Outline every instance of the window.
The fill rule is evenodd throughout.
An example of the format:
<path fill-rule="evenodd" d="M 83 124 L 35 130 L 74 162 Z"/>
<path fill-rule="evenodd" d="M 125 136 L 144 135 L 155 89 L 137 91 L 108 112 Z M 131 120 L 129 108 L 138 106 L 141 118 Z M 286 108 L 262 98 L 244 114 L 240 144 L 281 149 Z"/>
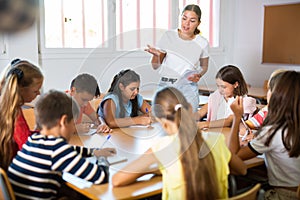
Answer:
<path fill-rule="evenodd" d="M 188 4 L 196 4 L 200 5 L 202 12 L 202 21 L 200 25 L 201 34 L 209 40 L 211 47 L 217 47 L 219 44 L 219 7 L 220 0 L 44 0 L 43 15 L 41 30 L 41 43 L 44 48 L 93 48 L 114 49 L 120 51 L 146 47 L 146 44 L 155 44 L 165 30 L 170 29 L 177 28 L 182 9 Z"/>
<path fill-rule="evenodd" d="M 44 3 L 44 16 L 45 21 L 44 25 L 45 29 L 45 48 L 94 48 L 98 46 L 106 40 L 108 36 L 107 21 L 107 0 L 45 0 Z"/>

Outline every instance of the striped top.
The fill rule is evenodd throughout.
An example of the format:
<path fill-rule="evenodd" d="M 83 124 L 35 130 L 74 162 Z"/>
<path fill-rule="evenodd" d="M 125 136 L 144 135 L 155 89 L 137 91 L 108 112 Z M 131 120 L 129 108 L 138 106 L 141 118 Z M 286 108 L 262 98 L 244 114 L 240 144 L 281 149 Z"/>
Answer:
<path fill-rule="evenodd" d="M 69 145 L 65 139 L 61 137 L 49 136 L 38 134 L 33 134 L 23 146 L 22 150 L 18 151 L 17 155 L 13 160 L 8 170 L 8 176 L 12 185 L 15 194 L 17 198 L 30 199 L 52 199 L 56 197 L 58 189 L 63 180 L 61 179 L 62 172 L 68 172 L 95 184 L 99 184 L 105 180 L 106 173 L 97 164 L 93 164 L 82 157 L 91 156 L 93 149 L 82 147 L 77 147 Z"/>
<path fill-rule="evenodd" d="M 246 123 L 249 127 L 249 128 L 253 129 L 257 129 L 261 127 L 263 123 L 263 122 L 267 116 L 268 112 L 268 107 L 266 106 L 264 107 L 256 114 L 252 117 L 246 121 Z"/>

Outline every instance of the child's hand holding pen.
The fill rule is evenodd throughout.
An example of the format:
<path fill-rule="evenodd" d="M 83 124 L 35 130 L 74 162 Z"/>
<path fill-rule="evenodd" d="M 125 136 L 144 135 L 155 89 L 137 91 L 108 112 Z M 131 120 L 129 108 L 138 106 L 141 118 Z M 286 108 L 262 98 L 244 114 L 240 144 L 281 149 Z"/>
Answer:
<path fill-rule="evenodd" d="M 101 156 L 105 157 L 112 156 L 116 155 L 117 152 L 115 148 L 103 148 L 99 149 L 95 149 L 94 151 L 94 155 L 97 157 L 101 157 Z"/>
<path fill-rule="evenodd" d="M 151 110 L 149 111 L 147 107 L 146 109 L 146 114 L 147 112 L 149 119 L 150 117 L 150 125 L 149 123 L 148 127 L 152 127 L 151 126 L 152 121 Z"/>
<path fill-rule="evenodd" d="M 97 132 L 100 133 L 108 133 L 112 132 L 112 128 L 111 130 L 106 124 L 100 124 L 97 128 Z"/>
<path fill-rule="evenodd" d="M 99 117 L 98 120 L 97 129 L 97 133 L 111 133 L 112 131 L 112 129 L 108 126 L 103 118 Z"/>
<path fill-rule="evenodd" d="M 91 128 L 91 123 L 83 122 L 84 123 L 77 124 L 76 127 L 78 133 L 85 133 L 89 132 L 89 131 Z"/>
<path fill-rule="evenodd" d="M 101 147 L 94 150 L 93 154 L 97 157 L 103 156 L 105 157 L 110 156 L 114 156 L 116 153 L 116 149 L 114 148 L 103 148 L 104 146 L 111 137 L 110 133 L 109 136 L 108 134 L 105 140 L 101 146 Z"/>

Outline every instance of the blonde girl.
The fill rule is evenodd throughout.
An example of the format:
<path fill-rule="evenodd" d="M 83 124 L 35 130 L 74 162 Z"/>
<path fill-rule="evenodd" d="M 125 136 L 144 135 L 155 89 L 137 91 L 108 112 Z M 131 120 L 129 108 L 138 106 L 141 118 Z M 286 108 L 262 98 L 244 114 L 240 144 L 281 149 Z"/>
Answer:
<path fill-rule="evenodd" d="M 161 138 L 139 158 L 114 175 L 112 179 L 113 186 L 120 186 L 129 184 L 133 182 L 139 177 L 147 173 L 154 173 L 159 169 L 163 177 L 163 186 L 162 199 L 215 199 L 224 197 L 219 186 L 222 187 L 219 179 L 219 175 L 216 168 L 228 168 L 228 160 L 230 160 L 230 153 L 224 141 L 215 141 L 213 147 L 209 146 L 203 138 L 201 132 L 197 127 L 195 120 L 193 120 L 192 107 L 181 93 L 176 89 L 171 87 L 167 87 L 158 92 L 154 100 L 152 110 L 157 120 L 161 125 L 167 135 Z M 242 174 L 246 174 L 246 168 L 242 161 L 238 159 L 240 161 L 237 165 L 236 172 Z M 227 160 L 224 158 L 219 160 L 226 160 L 225 164 L 220 161 L 216 162 L 214 155 L 226 156 Z M 238 157 L 232 156 L 232 161 Z M 213 152 L 218 150 L 222 151 L 215 153 Z M 227 173 L 225 177 L 227 182 Z"/>
<path fill-rule="evenodd" d="M 12 159 L 16 154 L 17 151 L 21 149 L 23 144 L 26 142 L 28 137 L 32 132 L 30 131 L 25 119 L 21 108 L 24 103 L 30 102 L 36 98 L 36 96 L 40 94 L 40 89 L 42 85 L 43 81 L 43 77 L 42 73 L 38 67 L 27 61 L 18 59 L 14 59 L 3 74 L 4 75 L 1 81 L 0 88 L 0 111 L 0 159 L 0 166 L 6 170 Z"/>

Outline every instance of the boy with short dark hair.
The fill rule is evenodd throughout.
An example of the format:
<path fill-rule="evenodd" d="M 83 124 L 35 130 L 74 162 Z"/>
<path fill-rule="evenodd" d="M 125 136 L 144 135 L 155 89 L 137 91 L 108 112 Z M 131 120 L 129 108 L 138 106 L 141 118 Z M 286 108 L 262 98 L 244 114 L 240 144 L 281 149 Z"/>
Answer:
<path fill-rule="evenodd" d="M 95 155 L 96 156 L 110 156 L 115 153 L 115 149 L 111 148 L 100 149 L 91 149 L 83 147 L 76 147 L 68 144 L 69 140 L 76 130 L 73 117 L 79 116 L 79 108 L 77 104 L 74 100 L 64 93 L 56 91 L 50 91 L 40 97 L 36 104 L 35 111 L 37 122 L 41 129 L 40 133 L 36 133 L 29 137 L 27 142 L 23 146 L 22 150 L 19 151 L 13 160 L 8 170 L 8 176 L 12 185 L 15 194 L 17 198 L 36 199 L 52 199 L 56 197 L 58 189 L 60 188 L 62 180 L 61 176 L 62 172 L 67 172 L 94 183 L 95 184 L 105 183 L 108 179 L 108 168 L 91 163 L 82 157 Z"/>
<path fill-rule="evenodd" d="M 91 105 L 89 101 L 91 101 L 95 96 L 99 96 L 100 95 L 100 91 L 96 80 L 92 75 L 85 73 L 83 73 L 74 78 L 71 83 L 70 90 L 70 94 L 76 101 L 80 107 L 80 111 L 79 116 L 76 122 L 76 126 L 78 134 L 79 133 L 84 133 L 89 131 L 91 127 L 90 123 L 82 123 L 82 118 L 83 114 L 86 114 L 90 119 L 94 125 L 96 128 L 97 126 L 97 132 L 107 132 L 105 133 L 111 132 L 111 130 L 105 123 L 100 121 L 96 112 Z"/>

